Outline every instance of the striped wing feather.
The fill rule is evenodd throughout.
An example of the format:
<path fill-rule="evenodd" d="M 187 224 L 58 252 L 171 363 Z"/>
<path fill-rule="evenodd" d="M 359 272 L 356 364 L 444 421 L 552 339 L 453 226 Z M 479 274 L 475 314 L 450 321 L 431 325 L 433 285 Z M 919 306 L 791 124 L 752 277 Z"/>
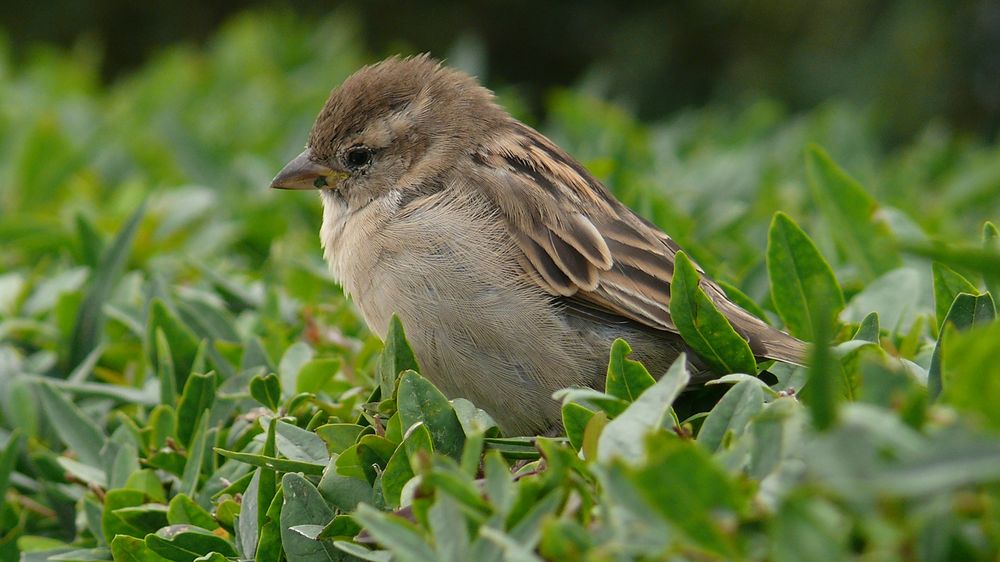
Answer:
<path fill-rule="evenodd" d="M 582 305 L 633 320 L 653 329 L 677 332 L 669 313 L 670 294 L 674 257 L 679 248 L 668 236 L 621 204 L 584 168 L 542 135 L 516 122 L 505 134 L 479 147 L 471 156 L 478 166 L 480 177 L 473 178 L 500 210 L 507 221 L 514 239 L 523 252 L 522 264 L 536 283 L 550 294 L 577 301 Z M 755 354 L 800 364 L 803 350 L 802 342 L 770 327 L 728 300 L 716 284 L 703 277 L 702 286 L 733 325 L 750 343 Z"/>

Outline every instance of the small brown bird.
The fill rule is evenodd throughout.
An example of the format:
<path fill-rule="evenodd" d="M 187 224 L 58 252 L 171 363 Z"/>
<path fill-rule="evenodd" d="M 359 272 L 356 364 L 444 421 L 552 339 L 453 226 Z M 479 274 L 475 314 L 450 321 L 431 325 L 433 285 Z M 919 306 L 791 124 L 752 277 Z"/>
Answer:
<path fill-rule="evenodd" d="M 319 189 L 324 209 L 320 239 L 331 270 L 356 302 L 369 327 L 383 338 L 393 313 L 400 317 L 424 375 L 451 398 L 465 397 L 492 415 L 507 435 L 547 433 L 560 426 L 560 407 L 552 397 L 554 390 L 571 386 L 603 387 L 611 341 L 623 337 L 653 374 L 662 373 L 686 347 L 669 316 L 670 286 L 677 243 L 622 204 L 585 168 L 546 137 L 510 116 L 475 79 L 424 56 L 393 58 L 359 70 L 333 91 L 313 126 L 306 149 L 283 168 L 270 185 L 279 189 Z M 802 359 L 803 343 L 771 327 L 729 301 L 716 283 L 704 278 L 700 284 L 758 356 L 796 363 Z M 691 361 L 701 381 L 714 376 L 696 356 Z"/>

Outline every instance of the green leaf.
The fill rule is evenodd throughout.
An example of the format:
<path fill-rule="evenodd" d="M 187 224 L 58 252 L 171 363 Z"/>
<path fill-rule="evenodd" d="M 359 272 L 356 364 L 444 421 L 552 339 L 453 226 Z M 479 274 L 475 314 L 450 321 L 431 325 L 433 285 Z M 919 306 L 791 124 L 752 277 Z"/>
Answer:
<path fill-rule="evenodd" d="M 376 382 L 380 389 L 383 397 L 392 396 L 395 389 L 396 380 L 404 371 L 411 370 L 417 372 L 421 371 L 412 350 L 406 338 L 401 322 L 397 316 L 393 315 L 390 321 L 376 375 Z"/>
<path fill-rule="evenodd" d="M 124 486 L 126 488 L 143 492 L 152 502 L 161 503 L 166 503 L 166 495 L 164 491 L 164 487 L 156 471 L 152 469 L 142 469 L 134 472 L 129 476 Z"/>
<path fill-rule="evenodd" d="M 172 498 L 168 506 L 167 516 L 169 525 L 189 524 L 212 531 L 220 527 L 209 512 L 204 509 L 185 494 L 179 494 Z"/>
<path fill-rule="evenodd" d="M 0 507 L 2 507 L 3 500 L 6 496 L 6 492 L 20 451 L 21 441 L 21 430 L 15 429 L 9 436 L 5 447 L 0 452 Z"/>
<path fill-rule="evenodd" d="M 388 420 L 384 422 L 384 437 L 391 442 L 397 444 L 401 443 L 403 439 L 403 433 L 399 415 L 394 400 L 382 401 L 378 403 L 378 408 L 380 412 L 384 411 L 387 412 L 391 410 L 393 412 L 390 416 Z"/>
<path fill-rule="evenodd" d="M 68 365 L 79 365 L 97 347 L 104 332 L 104 306 L 110 297 L 112 290 L 124 271 L 133 240 L 145 211 L 145 202 L 136 209 L 116 236 L 111 245 L 104 253 L 88 287 L 74 324 L 69 346 Z"/>
<path fill-rule="evenodd" d="M 187 455 L 181 479 L 181 492 L 193 495 L 198 487 L 200 477 L 207 452 L 207 448 L 215 441 L 211 436 L 215 435 L 215 431 L 210 431 L 208 427 L 208 416 L 202 416 L 194 433 L 192 443 L 188 448 Z"/>
<path fill-rule="evenodd" d="M 338 560 L 339 556 L 333 546 L 328 543 L 309 538 L 291 528 L 308 524 L 323 527 L 332 520 L 334 514 L 314 485 L 298 474 L 285 474 L 282 479 L 282 488 L 284 492 L 284 503 L 281 509 L 280 522 L 282 546 L 289 560 L 305 562 L 322 562 Z"/>
<path fill-rule="evenodd" d="M 957 272 L 945 265 L 936 262 L 932 264 L 935 307 L 938 331 L 942 329 L 947 315 L 956 297 L 961 293 L 965 293 L 978 296 L 979 292 L 974 285 Z"/>
<path fill-rule="evenodd" d="M 162 405 L 162 404 L 155 407 L 149 415 L 147 427 L 150 431 L 148 438 L 148 448 L 152 450 L 160 449 L 166 446 L 167 439 L 173 437 L 176 425 L 176 418 L 174 409 L 170 406 Z"/>
<path fill-rule="evenodd" d="M 465 433 L 455 412 L 445 396 L 431 383 L 412 370 L 408 370 L 401 375 L 398 386 L 397 405 L 404 431 L 421 421 L 430 432 L 435 451 L 447 455 L 456 460 L 460 459 L 465 440 Z"/>
<path fill-rule="evenodd" d="M 305 365 L 311 361 L 314 355 L 314 349 L 305 342 L 297 342 L 286 349 L 279 363 L 278 371 L 280 376 L 281 388 L 285 393 L 291 394 L 293 390 L 297 388 L 297 382 L 300 372 Z"/>
<path fill-rule="evenodd" d="M 139 454 L 136 446 L 130 442 L 120 442 L 113 436 L 105 445 L 106 464 L 105 471 L 108 477 L 108 487 L 113 488 L 124 487 L 129 477 L 140 469 L 138 458 Z"/>
<path fill-rule="evenodd" d="M 438 558 L 430 546 L 422 537 L 413 525 L 397 517 L 383 513 L 363 503 L 354 514 L 355 519 L 382 545 L 387 548 L 402 560 L 410 562 L 439 562 Z"/>
<path fill-rule="evenodd" d="M 250 381 L 249 388 L 250 394 L 255 400 L 271 410 L 276 412 L 281 403 L 281 386 L 279 377 L 272 373 L 263 376 L 257 375 Z"/>
<path fill-rule="evenodd" d="M 360 560 L 371 562 L 393 562 L 395 559 L 390 552 L 383 550 L 370 550 L 358 544 L 341 540 L 334 542 L 334 546 L 343 552 Z"/>
<path fill-rule="evenodd" d="M 972 328 L 985 326 L 991 323 L 996 315 L 996 307 L 989 292 L 978 296 L 961 293 L 955 299 L 945 317 L 939 337 L 934 349 L 928 374 L 928 394 L 933 401 L 940 395 L 944 385 L 942 364 L 943 360 L 942 354 L 947 345 L 944 341 L 951 325 L 955 331 L 962 331 Z"/>
<path fill-rule="evenodd" d="M 47 562 L 54 556 L 72 552 L 75 550 L 61 540 L 38 536 L 22 535 L 15 546 L 21 550 L 20 562 Z M 17 553 L 15 550 L 11 550 L 7 552 Z"/>
<path fill-rule="evenodd" d="M 602 411 L 610 417 L 615 417 L 621 414 L 628 407 L 629 403 L 624 400 L 590 388 L 574 388 L 572 387 L 556 391 L 553 395 L 553 399 L 560 401 L 565 405 L 572 403 L 579 403 L 589 408 Z"/>
<path fill-rule="evenodd" d="M 285 553 L 284 546 L 281 539 L 281 523 L 273 519 L 265 525 L 260 534 L 260 541 L 257 545 L 257 556 L 254 562 L 280 562 L 285 559 Z M 276 516 L 281 517 L 280 512 Z"/>
<path fill-rule="evenodd" d="M 154 340 L 150 346 L 155 348 L 156 360 L 155 364 L 157 377 L 160 385 L 160 403 L 171 408 L 176 404 L 178 385 L 175 366 L 167 337 L 162 327 L 156 327 L 154 331 Z"/>
<path fill-rule="evenodd" d="M 904 332 L 911 327 L 925 308 L 924 295 L 930 291 L 921 271 L 914 267 L 904 266 L 885 274 L 866 286 L 863 290 L 852 297 L 840 317 L 847 322 L 860 323 L 869 313 L 876 312 L 879 316 L 881 325 L 890 332 Z"/>
<path fill-rule="evenodd" d="M 135 528 L 144 530 L 146 532 L 152 532 L 167 525 L 167 506 L 160 504 L 153 504 L 148 503 L 138 506 L 120 508 L 115 510 L 114 514 L 127 524 Z"/>
<path fill-rule="evenodd" d="M 76 383 L 80 383 L 84 382 L 94 369 L 105 350 L 106 346 L 100 343 L 77 365 L 73 369 L 66 377 L 66 382 Z"/>
<path fill-rule="evenodd" d="M 829 429 L 836 421 L 838 406 L 844 395 L 839 386 L 844 373 L 842 366 L 829 348 L 833 338 L 833 318 L 825 312 L 826 302 L 817 300 L 810 303 L 814 311 L 811 316 L 813 320 L 814 345 L 811 346 L 807 379 L 802 398 L 811 412 L 814 426 L 820 430 Z"/>
<path fill-rule="evenodd" d="M 870 486 L 866 491 L 870 494 L 883 493 L 899 497 L 918 500 L 974 486 L 988 485 L 1000 479 L 1000 447 L 995 439 L 962 439 L 957 442 L 947 437 L 926 444 L 904 463 L 894 463 L 876 472 L 870 480 L 859 482 L 863 486 Z M 995 387 L 989 390 L 995 398 Z"/>
<path fill-rule="evenodd" d="M 479 520 L 484 520 L 492 511 L 491 506 L 482 497 L 473 478 L 457 469 L 439 469 L 431 471 L 423 477 L 427 485 L 438 492 L 444 493 L 459 502 L 466 512 Z"/>
<path fill-rule="evenodd" d="M 334 358 L 312 359 L 300 369 L 296 382 L 296 393 L 302 393 L 304 392 L 317 394 L 325 388 L 327 384 L 337 372 L 340 366 L 340 360 Z"/>
<path fill-rule="evenodd" d="M 255 559 L 256 562 L 280 562 L 285 559 L 284 547 L 281 534 L 282 530 L 280 519 L 284 497 L 283 490 L 279 485 L 266 513 L 267 522 L 261 528 L 260 538 Z"/>
<path fill-rule="evenodd" d="M 229 559 L 217 552 L 213 552 L 197 558 L 192 562 L 229 562 Z"/>
<path fill-rule="evenodd" d="M 638 461 L 643 455 L 643 436 L 655 429 L 662 427 L 670 412 L 673 402 L 689 382 L 690 376 L 687 370 L 686 357 L 682 352 L 661 379 L 641 395 L 620 415 L 607 424 L 600 436 L 598 443 L 598 459 L 605 462 L 618 456 L 632 461 Z"/>
<path fill-rule="evenodd" d="M 544 520 L 552 516 L 565 499 L 564 491 L 557 488 L 538 498 L 510 529 L 509 534 L 513 539 L 530 548 L 534 548 L 541 536 L 541 525 Z M 516 518 L 514 514 L 511 518 Z"/>
<path fill-rule="evenodd" d="M 224 496 L 234 496 L 237 494 L 241 495 L 245 494 L 248 487 L 256 471 L 252 469 L 247 472 L 220 490 L 214 493 L 211 497 L 212 500 L 216 500 L 220 499 L 225 500 Z"/>
<path fill-rule="evenodd" d="M 167 562 L 167 560 L 147 547 L 145 541 L 139 538 L 125 535 L 117 535 L 111 543 L 111 552 L 113 559 L 117 562 Z"/>
<path fill-rule="evenodd" d="M 203 416 L 207 416 L 208 412 L 215 400 L 216 384 L 216 377 L 214 373 L 210 372 L 206 374 L 192 373 L 187 380 L 178 406 L 176 419 L 177 425 L 176 434 L 180 442 L 186 446 L 190 446 L 194 437 L 195 429 Z"/>
<path fill-rule="evenodd" d="M 304 430 L 294 425 L 279 420 L 276 424 L 276 446 L 278 451 L 290 460 L 302 461 L 317 464 L 327 464 L 331 458 L 328 454 L 326 445 L 322 439 L 312 432 Z"/>
<path fill-rule="evenodd" d="M 184 299 L 183 295 L 177 301 L 177 312 L 184 321 L 200 339 L 219 340 L 234 342 L 238 342 L 242 340 L 235 331 L 233 318 L 224 310 L 202 301 L 195 299 Z"/>
<path fill-rule="evenodd" d="M 484 449 L 501 453 L 506 459 L 520 459 L 537 460 L 540 456 L 539 452 L 535 446 L 535 438 L 531 437 L 516 437 L 512 438 L 484 438 Z"/>
<path fill-rule="evenodd" d="M 585 459 L 590 460 L 598 459 L 598 450 L 600 438 L 603 434 L 604 429 L 610 421 L 605 411 L 599 411 L 594 414 L 587 423 L 584 429 L 581 447 L 581 451 Z"/>
<path fill-rule="evenodd" d="M 363 480 L 371 485 L 374 472 L 370 467 L 366 470 L 359 455 L 358 450 L 360 442 L 348 448 L 333 460 L 336 471 L 336 473 L 342 476 L 355 478 Z"/>
<path fill-rule="evenodd" d="M 57 460 L 60 467 L 75 478 L 84 483 L 103 488 L 107 488 L 107 474 L 102 470 L 76 461 L 68 457 L 60 456 Z"/>
<path fill-rule="evenodd" d="M 590 531 L 576 521 L 561 519 L 548 519 L 543 522 L 541 541 L 539 547 L 539 554 L 546 560 L 581 560 L 594 546 L 595 540 Z"/>
<path fill-rule="evenodd" d="M 996 283 L 996 279 L 1000 276 L 1000 252 L 993 248 L 988 249 L 961 244 L 947 245 L 936 243 L 905 243 L 900 245 L 903 250 L 909 253 L 926 257 L 958 269 L 973 271 L 981 274 L 992 283 Z"/>
<path fill-rule="evenodd" d="M 861 363 L 862 383 L 860 389 L 859 400 L 881 406 L 885 408 L 895 408 L 910 401 L 926 402 L 927 389 L 910 373 L 906 369 L 903 364 L 887 359 L 873 359 Z"/>
<path fill-rule="evenodd" d="M 759 383 L 749 380 L 745 380 L 733 385 L 711 411 L 703 423 L 697 437 L 697 441 L 709 451 L 714 452 L 719 451 L 722 445 L 724 437 L 730 432 L 734 438 L 743 434 L 750 420 L 764 408 L 764 395 Z"/>
<path fill-rule="evenodd" d="M 783 502 L 779 511 L 771 523 L 773 536 L 770 542 L 773 559 L 777 562 L 808 562 L 820 560 L 833 562 L 850 560 L 847 549 L 848 529 L 843 516 L 832 506 L 819 498 L 806 496 L 799 494 Z"/>
<path fill-rule="evenodd" d="M 878 218 L 878 205 L 860 184 L 834 163 L 827 153 L 818 146 L 812 145 L 807 150 L 806 164 L 810 189 L 820 211 L 827 223 L 840 250 L 857 269 L 862 280 L 869 282 L 901 264 L 900 258 L 894 247 L 894 239 L 887 225 Z"/>
<path fill-rule="evenodd" d="M 485 484 L 484 489 L 486 496 L 496 511 L 506 518 L 516 498 L 517 490 L 510 468 L 497 451 L 487 453 L 484 457 Z"/>
<path fill-rule="evenodd" d="M 699 286 L 699 276 L 694 265 L 684 252 L 678 252 L 675 257 L 675 270 L 671 286 L 670 315 L 684 341 L 703 359 L 714 369 L 722 373 L 742 372 L 749 373 L 756 373 L 756 362 L 747 341 L 736 332 L 723 314 L 719 312 L 704 291 Z"/>
<path fill-rule="evenodd" d="M 796 399 L 791 397 L 777 399 L 766 405 L 764 409 L 752 422 L 750 426 L 753 439 L 750 454 L 749 475 L 757 480 L 762 480 L 774 471 L 788 454 L 789 444 L 788 434 L 801 431 L 794 422 L 801 407 Z"/>
<path fill-rule="evenodd" d="M 595 414 L 595 412 L 577 403 L 569 402 L 563 404 L 562 409 L 562 418 L 565 431 L 570 443 L 578 452 L 582 447 L 584 432 L 586 427 L 590 420 Z"/>
<path fill-rule="evenodd" d="M 296 461 L 269 456 L 225 450 L 220 448 L 214 448 L 215 452 L 225 457 L 249 464 L 256 467 L 260 467 L 283 472 L 301 472 L 307 475 L 321 475 L 326 465 L 300 461 Z"/>
<path fill-rule="evenodd" d="M 880 330 L 879 317 L 877 312 L 871 312 L 863 319 L 852 338 L 854 340 L 868 341 L 877 344 L 880 342 Z"/>
<path fill-rule="evenodd" d="M 374 485 L 377 481 L 380 473 L 385 468 L 394 452 L 397 448 L 395 444 L 380 436 L 374 435 L 364 435 L 356 446 L 358 462 L 365 478 Z"/>
<path fill-rule="evenodd" d="M 962 330 L 965 321 L 965 331 L 959 332 L 946 328 L 941 361 L 943 376 L 942 399 L 959 410 L 971 413 L 993 430 L 1000 428 L 1000 383 L 1000 361 L 997 361 L 996 350 L 1000 348 L 1000 323 L 993 320 L 994 309 L 987 295 L 972 298 L 976 302 L 970 302 L 965 313 L 956 314 L 955 327 Z M 957 298 L 953 310 L 960 304 Z M 950 312 L 947 327 L 952 321 Z M 960 299 L 969 295 L 959 295 Z"/>
<path fill-rule="evenodd" d="M 655 384 L 655 380 L 648 372 L 642 364 L 626 358 L 632 351 L 628 343 L 621 339 L 617 339 L 612 343 L 609 365 L 607 370 L 606 387 L 606 393 L 632 403 L 644 391 Z"/>
<path fill-rule="evenodd" d="M 405 450 L 401 446 L 395 452 L 386 465 L 385 469 L 380 480 L 382 495 L 386 503 L 389 507 L 394 509 L 400 507 L 401 497 L 402 490 L 407 482 L 414 477 L 414 473 L 410 466 L 410 462 Z"/>
<path fill-rule="evenodd" d="M 74 218 L 76 228 L 79 242 L 81 258 L 81 262 L 93 269 L 98 268 L 101 257 L 105 249 L 105 242 L 91 220 L 84 213 L 77 213 Z"/>
<path fill-rule="evenodd" d="M 428 521 L 436 551 L 441 560 L 454 561 L 470 560 L 468 528 L 464 516 L 456 502 L 445 494 L 436 495 L 436 499 L 428 514 Z"/>
<path fill-rule="evenodd" d="M 275 370 L 272 362 L 258 337 L 250 337 L 246 342 L 240 364 L 240 370 L 245 371 L 257 368 L 262 368 L 266 371 L 270 372 Z"/>
<path fill-rule="evenodd" d="M 460 464 L 462 471 L 471 476 L 478 475 L 482 456 L 485 449 L 485 436 L 481 433 L 476 433 L 468 436 L 464 447 Z"/>
<path fill-rule="evenodd" d="M 325 471 L 320 481 L 318 489 L 330 505 L 344 512 L 352 512 L 360 502 L 373 503 L 373 488 L 362 476 L 357 478 L 339 475 L 335 465 L 331 464 L 330 468 Z"/>
<path fill-rule="evenodd" d="M 814 338 L 810 304 L 813 300 L 821 300 L 827 303 L 826 312 L 835 318 L 844 305 L 843 295 L 832 270 L 812 241 L 786 214 L 775 213 L 768 232 L 767 267 L 771 285 L 771 296 L 776 310 L 791 334 L 810 341 Z"/>
<path fill-rule="evenodd" d="M 173 366 L 174 381 L 169 386 L 175 389 L 181 389 L 185 387 L 189 375 L 194 368 L 200 345 L 198 340 L 187 326 L 183 324 L 160 298 L 155 298 L 150 302 L 149 315 L 146 332 L 151 353 L 150 361 L 154 365 Z M 158 356 L 161 351 L 157 335 L 161 330 L 164 335 L 166 346 L 171 354 L 170 361 L 166 363 Z M 151 342 L 157 342 L 156 346 Z"/>
<path fill-rule="evenodd" d="M 109 549 L 103 548 L 96 548 L 94 549 L 79 549 L 50 556 L 46 558 L 47 561 L 62 562 L 78 562 L 107 561 L 110 554 Z"/>
<path fill-rule="evenodd" d="M 87 398 L 85 397 L 110 398 L 117 403 L 134 404 L 146 406 L 153 406 L 159 402 L 155 394 L 147 389 L 139 389 L 113 384 L 83 382 L 79 383 L 46 377 L 26 375 L 25 380 L 43 381 L 58 390 L 76 397 Z"/>
<path fill-rule="evenodd" d="M 400 496 L 404 486 L 416 473 L 415 456 L 420 452 L 433 453 L 433 447 L 431 434 L 424 424 L 418 423 L 409 429 L 400 446 L 395 450 L 387 463 L 381 479 L 382 493 L 388 505 L 392 507 L 398 507 L 400 502 Z"/>
<path fill-rule="evenodd" d="M 108 491 L 105 496 L 102 516 L 101 527 L 106 543 L 110 545 L 116 535 L 126 535 L 139 538 L 143 538 L 148 531 L 131 525 L 115 513 L 117 509 L 141 506 L 145 501 L 145 494 L 135 490 L 120 489 Z"/>
<path fill-rule="evenodd" d="M 995 255 L 1000 255 L 1000 231 L 994 223 L 986 221 L 983 227 L 983 249 Z M 984 273 L 984 283 L 987 291 L 995 296 L 995 301 L 1000 298 L 1000 267 L 997 271 Z M 1000 303 L 996 302 L 997 311 L 1000 315 Z"/>
<path fill-rule="evenodd" d="M 500 547 L 504 555 L 504 559 L 514 562 L 545 562 L 533 552 L 533 547 L 529 547 L 505 533 L 497 529 L 483 526 L 480 531 L 480 536 Z"/>
<path fill-rule="evenodd" d="M 237 548 L 244 559 L 251 559 L 255 558 L 258 546 L 260 529 L 261 511 L 266 512 L 266 506 L 261 506 L 259 502 L 259 488 L 260 476 L 264 468 L 259 468 L 254 471 L 250 481 L 243 495 L 237 520 L 235 525 L 236 529 Z"/>
<path fill-rule="evenodd" d="M 335 424 L 329 424 L 320 426 L 315 429 L 315 434 L 325 442 L 330 453 L 339 454 L 349 447 L 354 445 L 362 432 L 371 431 L 371 428 L 354 424 L 339 423 Z"/>
<path fill-rule="evenodd" d="M 37 384 L 26 377 L 14 377 L 6 383 L 5 392 L 0 392 L 0 404 L 4 409 L 3 415 L 10 427 L 22 430 L 27 438 L 38 437 L 39 433 L 40 411 L 46 407 L 38 397 Z"/>
<path fill-rule="evenodd" d="M 241 546 L 239 532 L 237 527 L 241 506 L 240 504 L 230 497 L 221 499 L 214 507 L 215 511 L 214 516 L 221 526 L 226 530 L 233 533 L 234 541 Z"/>
<path fill-rule="evenodd" d="M 452 401 L 452 406 L 463 428 L 464 433 L 467 437 L 471 437 L 475 435 L 486 436 L 493 436 L 499 434 L 499 430 L 495 421 L 488 413 L 481 409 L 476 407 L 473 403 L 465 399 L 457 398 Z"/>
<path fill-rule="evenodd" d="M 84 463 L 97 468 L 102 468 L 105 462 L 101 454 L 106 438 L 104 434 L 97 424 L 64 395 L 47 382 L 39 382 L 36 386 L 41 401 L 50 421 L 61 441 Z"/>
<path fill-rule="evenodd" d="M 323 539 L 346 538 L 354 537 L 363 530 L 360 526 L 351 516 L 345 515 L 336 515 L 333 519 L 327 526 L 323 528 L 317 538 Z"/>
<path fill-rule="evenodd" d="M 172 525 L 159 529 L 156 533 L 146 535 L 145 540 L 147 547 L 158 554 L 176 562 L 192 562 L 197 558 L 216 551 L 226 557 L 234 557 L 238 554 L 229 542 L 209 531 L 190 525 Z"/>
<path fill-rule="evenodd" d="M 739 515 L 746 507 L 747 497 L 704 449 L 688 441 L 683 441 L 674 436 L 662 432 L 647 436 L 644 441 L 648 462 L 626 471 L 633 486 L 652 509 L 695 544 L 727 559 L 740 559 L 739 548 L 730 533 L 726 532 L 720 522 L 723 514 Z M 664 482 L 683 482 L 683 485 L 666 486 Z"/>

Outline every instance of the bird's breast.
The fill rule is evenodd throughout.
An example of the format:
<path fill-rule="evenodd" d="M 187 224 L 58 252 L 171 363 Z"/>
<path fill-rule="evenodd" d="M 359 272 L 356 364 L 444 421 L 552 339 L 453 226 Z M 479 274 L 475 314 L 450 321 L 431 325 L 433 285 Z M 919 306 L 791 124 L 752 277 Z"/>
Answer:
<path fill-rule="evenodd" d="M 424 374 L 450 397 L 466 397 L 495 416 L 521 409 L 552 410 L 551 416 L 557 416 L 558 405 L 550 399 L 553 390 L 575 384 L 590 384 L 595 374 L 581 359 L 587 355 L 582 342 L 546 293 L 528 279 L 517 258 L 517 249 L 502 222 L 478 201 L 430 197 L 416 207 L 391 210 L 384 208 L 337 222 L 341 217 L 327 212 L 324 223 L 324 249 L 333 271 L 353 298 L 370 328 L 383 337 L 393 314 L 399 315 Z"/>

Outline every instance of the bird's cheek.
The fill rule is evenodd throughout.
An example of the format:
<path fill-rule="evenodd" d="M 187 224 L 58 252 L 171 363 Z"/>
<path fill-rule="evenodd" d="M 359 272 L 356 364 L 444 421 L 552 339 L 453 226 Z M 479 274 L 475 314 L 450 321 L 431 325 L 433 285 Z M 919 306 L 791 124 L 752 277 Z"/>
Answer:
<path fill-rule="evenodd" d="M 345 195 L 345 190 L 342 185 L 326 186 L 320 190 L 322 200 L 325 206 L 329 206 L 336 209 L 346 211 L 348 204 Z"/>

